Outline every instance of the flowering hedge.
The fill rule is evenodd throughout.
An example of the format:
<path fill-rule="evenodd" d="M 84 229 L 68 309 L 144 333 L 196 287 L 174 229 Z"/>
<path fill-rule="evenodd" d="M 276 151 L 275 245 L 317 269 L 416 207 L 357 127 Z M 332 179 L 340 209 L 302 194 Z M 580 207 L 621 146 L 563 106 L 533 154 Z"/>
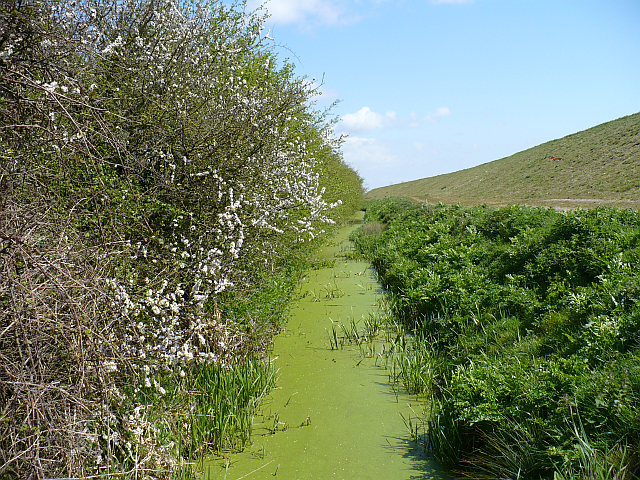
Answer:
<path fill-rule="evenodd" d="M 147 449 L 146 468 L 161 475 L 171 470 L 171 450 L 139 433 L 152 431 L 131 396 L 150 391 L 165 394 L 161 378 L 171 373 L 183 377 L 194 363 L 228 365 L 248 350 L 246 330 L 223 317 L 220 302 L 254 286 L 288 256 L 291 248 L 314 239 L 324 228 L 357 204 L 362 191 L 360 178 L 340 160 L 340 139 L 333 138 L 329 119 L 312 107 L 316 88 L 304 79 L 296 78 L 290 65 L 279 61 L 262 32 L 262 19 L 236 4 L 136 0 L 86 1 L 35 0 L 30 2 L 9 2 L 0 7 L 0 195 L 0 409 L 0 475 L 79 476 L 117 470 L 134 450 Z"/>
<path fill-rule="evenodd" d="M 640 216 L 637 211 L 600 206 L 592 210 L 557 211 L 550 209 L 516 206 L 502 208 L 426 205 L 400 199 L 388 199 L 370 203 L 365 217 L 378 228 L 361 229 L 355 240 L 360 250 L 370 258 L 388 294 L 395 318 L 414 334 L 404 362 L 425 373 L 419 391 L 431 392 L 432 408 L 425 419 L 430 448 L 439 459 L 457 467 L 467 478 L 638 478 L 640 471 L 640 280 Z M 409 375 L 404 384 L 415 385 Z"/>

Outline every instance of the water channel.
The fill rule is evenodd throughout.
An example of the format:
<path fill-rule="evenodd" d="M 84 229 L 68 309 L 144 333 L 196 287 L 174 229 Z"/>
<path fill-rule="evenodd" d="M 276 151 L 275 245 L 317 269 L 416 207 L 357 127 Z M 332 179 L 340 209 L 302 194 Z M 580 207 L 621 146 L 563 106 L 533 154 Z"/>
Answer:
<path fill-rule="evenodd" d="M 347 258 L 344 254 L 352 249 L 348 237 L 354 226 L 341 229 L 319 253 L 329 266 L 309 271 L 301 282 L 286 329 L 274 339 L 272 358 L 279 371 L 277 386 L 266 399 L 255 421 L 251 444 L 241 453 L 210 461 L 204 465 L 204 480 L 279 479 L 283 480 L 366 479 L 403 480 L 445 478 L 436 464 L 422 449 L 411 442 L 405 420 L 418 417 L 424 406 L 416 397 L 395 393 L 388 380 L 388 373 L 379 352 L 385 339 L 367 347 L 349 346 L 332 350 L 329 341 L 332 325 L 362 323 L 370 313 L 377 310 L 381 292 L 367 262 Z"/>

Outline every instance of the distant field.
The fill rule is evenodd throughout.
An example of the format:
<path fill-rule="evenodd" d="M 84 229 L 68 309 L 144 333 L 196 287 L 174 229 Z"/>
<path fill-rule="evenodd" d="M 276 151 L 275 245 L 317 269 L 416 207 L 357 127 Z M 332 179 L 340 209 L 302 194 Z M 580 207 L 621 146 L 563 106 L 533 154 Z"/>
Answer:
<path fill-rule="evenodd" d="M 640 112 L 558 139 L 554 140 L 501 159 L 461 171 L 374 189 L 366 194 L 366 199 L 377 199 L 396 196 L 412 198 L 430 203 L 473 205 L 483 204 L 500 206 L 514 204 L 549 206 L 564 208 L 581 207 L 591 207 L 602 204 L 626 208 L 640 208 Z"/>

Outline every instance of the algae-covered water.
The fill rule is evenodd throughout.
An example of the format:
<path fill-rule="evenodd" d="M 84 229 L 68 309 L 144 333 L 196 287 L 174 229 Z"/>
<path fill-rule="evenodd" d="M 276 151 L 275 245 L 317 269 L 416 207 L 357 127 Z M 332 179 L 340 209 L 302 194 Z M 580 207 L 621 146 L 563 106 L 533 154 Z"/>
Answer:
<path fill-rule="evenodd" d="M 361 324 L 369 313 L 376 311 L 381 294 L 367 262 L 346 258 L 343 254 L 351 248 L 347 237 L 354 227 L 344 227 L 320 253 L 328 267 L 309 271 L 299 286 L 299 298 L 292 307 L 291 317 L 284 332 L 275 338 L 272 356 L 279 373 L 277 387 L 266 399 L 256 420 L 251 443 L 244 452 L 209 461 L 204 467 L 205 480 L 227 480 L 279 478 L 285 480 L 314 479 L 419 479 L 444 478 L 433 462 L 421 449 L 410 442 L 405 420 L 417 417 L 424 407 L 419 399 L 406 395 L 397 395 L 388 382 L 388 374 L 378 353 L 382 343 L 370 346 L 368 352 L 354 345 L 331 351 L 329 336 L 332 324 L 349 323 L 353 320 Z"/>

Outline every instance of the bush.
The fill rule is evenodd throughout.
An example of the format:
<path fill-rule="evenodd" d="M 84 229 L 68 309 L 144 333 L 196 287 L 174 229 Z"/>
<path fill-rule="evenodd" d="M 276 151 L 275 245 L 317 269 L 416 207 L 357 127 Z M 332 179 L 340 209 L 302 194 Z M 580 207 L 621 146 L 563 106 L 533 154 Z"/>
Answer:
<path fill-rule="evenodd" d="M 311 106 L 315 92 L 309 82 L 295 77 L 292 66 L 278 61 L 262 32 L 262 18 L 244 11 L 245 4 L 128 0 L 74 2 L 38 0 L 31 2 L 4 2 L 0 8 L 0 299 L 0 411 L 0 474 L 18 478 L 75 477 L 144 469 L 146 476 L 168 477 L 183 468 L 180 464 L 189 453 L 157 442 L 142 399 L 157 403 L 169 389 L 163 379 L 180 377 L 199 368 L 241 364 L 241 360 L 256 357 L 283 311 L 275 306 L 289 290 L 270 289 L 272 278 L 290 286 L 308 244 L 337 219 L 346 217 L 361 202 L 361 179 L 341 161 L 340 141 L 331 136 L 331 119 Z M 269 302 L 261 316 L 254 316 L 255 305 L 237 309 L 235 300 Z M 194 408 L 192 415 L 213 415 Z M 166 420 L 177 429 L 184 423 Z"/>
<path fill-rule="evenodd" d="M 428 343 L 433 352 L 424 362 L 433 372 L 432 384 L 424 389 L 433 392 L 434 408 L 428 421 L 431 446 L 440 459 L 466 471 L 473 478 L 552 478 L 554 474 L 603 471 L 608 466 L 631 477 L 639 472 L 637 440 L 640 436 L 639 387 L 634 380 L 640 363 L 637 353 L 637 335 L 640 301 L 637 276 L 640 217 L 637 212 L 604 208 L 566 212 L 524 207 L 493 209 L 485 207 L 411 206 L 389 202 L 369 205 L 373 213 L 366 216 L 378 222 L 383 214 L 386 228 L 376 235 L 357 236 L 359 248 L 371 259 L 392 301 L 393 311 L 415 335 L 414 342 Z"/>

